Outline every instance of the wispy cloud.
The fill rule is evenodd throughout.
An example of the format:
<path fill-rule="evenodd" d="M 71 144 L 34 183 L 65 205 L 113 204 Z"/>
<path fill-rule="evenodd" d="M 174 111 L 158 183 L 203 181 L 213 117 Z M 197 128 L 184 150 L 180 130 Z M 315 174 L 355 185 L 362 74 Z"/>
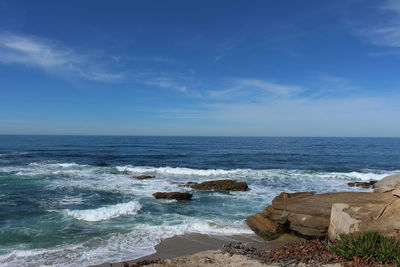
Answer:
<path fill-rule="evenodd" d="M 360 31 L 362 35 L 366 36 L 370 42 L 376 45 L 393 47 L 400 48 L 400 1 L 396 0 L 386 0 L 377 10 L 382 13 L 383 17 L 376 22 L 375 22 L 373 26 L 368 27 Z"/>
<path fill-rule="evenodd" d="M 389 130 L 393 136 L 399 135 L 399 131 L 394 125 L 392 119 L 394 114 L 400 111 L 394 100 L 359 97 L 351 97 L 342 99 L 309 99 L 305 101 L 298 99 L 288 99 L 277 102 L 264 101 L 260 103 L 227 103 L 205 104 L 178 109 L 164 110 L 158 114 L 159 117 L 181 121 L 216 122 L 215 126 L 222 135 L 261 135 L 280 136 L 284 135 L 295 136 L 377 136 L 382 135 L 381 129 Z"/>
<path fill-rule="evenodd" d="M 226 99 L 230 99 L 239 97 L 241 98 L 246 97 L 246 99 L 251 100 L 255 98 L 258 99 L 261 97 L 290 97 L 294 95 L 298 94 L 306 90 L 306 89 L 300 86 L 290 85 L 281 84 L 268 81 L 261 79 L 245 79 L 233 79 L 229 81 L 229 85 L 227 89 L 213 90 L 208 90 L 206 95 L 213 98 Z"/>
<path fill-rule="evenodd" d="M 159 87 L 162 88 L 173 89 L 180 92 L 184 93 L 188 93 L 188 89 L 187 86 L 181 84 L 172 78 L 171 77 L 163 76 L 157 76 L 159 77 L 155 77 L 149 78 L 143 82 L 146 84 Z"/>
<path fill-rule="evenodd" d="M 2 33 L 0 36 L 0 63 L 7 64 L 21 64 L 30 67 L 38 68 L 45 72 L 67 77 L 77 76 L 88 80 L 99 81 L 111 81 L 122 78 L 122 74 L 106 71 L 100 64 L 96 64 L 96 59 L 92 59 L 87 55 L 81 54 L 71 49 L 46 39 L 30 36 L 7 33 Z"/>

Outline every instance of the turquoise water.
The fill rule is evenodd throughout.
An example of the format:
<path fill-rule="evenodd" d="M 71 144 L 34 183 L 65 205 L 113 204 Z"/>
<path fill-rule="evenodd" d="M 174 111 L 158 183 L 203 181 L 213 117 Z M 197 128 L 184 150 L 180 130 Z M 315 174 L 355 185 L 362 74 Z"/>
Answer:
<path fill-rule="evenodd" d="M 90 137 L 68 136 L 0 136 L 0 266 L 38 266 L 43 265 L 66 266 L 78 266 L 137 258 L 154 252 L 154 246 L 163 239 L 174 235 L 193 232 L 225 235 L 251 232 L 244 223 L 245 218 L 263 209 L 280 192 L 308 191 L 321 192 L 362 190 L 346 187 L 348 181 L 379 179 L 387 175 L 400 172 L 400 139 L 392 138 L 228 138 L 216 137 Z M 223 193 L 219 192 L 200 192 L 180 187 L 180 183 L 230 178 L 248 182 L 250 190 L 246 192 Z M 189 191 L 195 196 L 192 201 L 178 202 L 153 199 L 152 194 L 158 191 Z M 156 175 L 155 179 L 137 181 L 132 175 Z"/>

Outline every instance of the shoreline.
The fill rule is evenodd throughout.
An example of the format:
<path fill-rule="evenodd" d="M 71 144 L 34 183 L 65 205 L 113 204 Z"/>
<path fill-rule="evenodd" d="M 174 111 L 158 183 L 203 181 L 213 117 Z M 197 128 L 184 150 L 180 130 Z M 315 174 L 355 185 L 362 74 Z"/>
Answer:
<path fill-rule="evenodd" d="M 301 238 L 291 235 L 286 234 L 277 239 L 270 241 L 266 241 L 254 234 L 228 235 L 211 235 L 195 233 L 188 233 L 190 234 L 178 235 L 162 240 L 159 244 L 155 246 L 156 252 L 154 253 L 140 258 L 122 262 L 107 262 L 96 265 L 91 265 L 88 267 L 122 267 L 124 262 L 131 264 L 144 260 L 168 259 L 190 255 L 205 251 L 217 251 L 221 249 L 223 245 L 232 242 L 239 242 L 261 249 L 272 249 L 279 248 L 288 243 L 301 240 Z"/>

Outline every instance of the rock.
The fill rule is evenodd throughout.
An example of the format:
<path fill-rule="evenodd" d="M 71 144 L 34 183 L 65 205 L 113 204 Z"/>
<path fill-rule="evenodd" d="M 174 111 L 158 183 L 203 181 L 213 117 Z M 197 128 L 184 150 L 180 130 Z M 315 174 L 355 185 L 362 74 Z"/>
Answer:
<path fill-rule="evenodd" d="M 396 187 L 392 192 L 391 190 L 392 195 L 399 197 L 400 197 L 400 187 Z"/>
<path fill-rule="evenodd" d="M 225 179 L 227 180 L 218 180 L 202 182 L 202 183 L 189 182 L 184 186 L 199 190 L 218 191 L 245 191 L 249 188 L 248 187 L 247 183 L 243 182 L 238 182 L 234 180 Z"/>
<path fill-rule="evenodd" d="M 140 176 L 134 176 L 132 177 L 139 180 L 152 179 L 150 178 L 155 178 L 155 176 L 146 175 L 142 175 Z"/>
<path fill-rule="evenodd" d="M 268 217 L 271 213 L 273 210 L 272 206 L 269 206 L 261 212 L 247 218 L 246 222 L 249 227 L 258 235 L 267 240 L 270 240 L 278 237 L 286 231 L 285 226 L 286 225 L 279 224 Z"/>
<path fill-rule="evenodd" d="M 327 236 L 330 225 L 335 236 L 345 228 L 354 229 L 357 227 L 352 225 L 358 222 L 352 220 L 343 221 L 347 218 L 338 217 L 331 220 L 332 205 L 340 203 L 354 207 L 355 211 L 359 206 L 361 211 L 365 210 L 365 214 L 372 216 L 378 216 L 373 211 L 380 210 L 397 198 L 390 193 L 354 192 L 324 193 L 326 194 L 313 194 L 309 192 L 293 193 L 282 193 L 272 201 L 272 205 L 268 207 L 262 212 L 248 218 L 246 222 L 252 230 L 265 239 L 269 239 L 277 237 L 283 232 L 293 232 L 305 237 L 318 238 Z M 350 216 L 353 220 L 367 220 L 367 215 L 361 218 Z M 346 209 L 339 205 L 335 207 L 335 214 L 339 211 Z"/>
<path fill-rule="evenodd" d="M 349 182 L 347 185 L 351 187 L 360 187 L 368 189 L 368 188 L 372 188 L 375 183 L 377 183 L 377 181 L 373 180 L 372 181 L 366 182 Z"/>
<path fill-rule="evenodd" d="M 400 174 L 394 174 L 396 175 L 392 175 L 384 177 L 383 179 L 374 184 L 373 189 L 374 187 L 374 192 L 382 193 L 394 190 L 399 184 L 400 187 Z"/>
<path fill-rule="evenodd" d="M 189 200 L 192 198 L 192 194 L 185 192 L 157 192 L 152 195 L 157 199 L 167 199 L 184 200 Z"/>
<path fill-rule="evenodd" d="M 367 201 L 359 202 L 355 201 L 347 203 L 334 203 L 332 207 L 331 217 L 329 229 L 329 238 L 332 240 L 336 239 L 340 234 L 346 234 L 360 232 L 377 232 L 385 236 L 391 236 L 400 239 L 400 199 L 390 193 L 370 193 L 375 197 L 375 201 Z"/>

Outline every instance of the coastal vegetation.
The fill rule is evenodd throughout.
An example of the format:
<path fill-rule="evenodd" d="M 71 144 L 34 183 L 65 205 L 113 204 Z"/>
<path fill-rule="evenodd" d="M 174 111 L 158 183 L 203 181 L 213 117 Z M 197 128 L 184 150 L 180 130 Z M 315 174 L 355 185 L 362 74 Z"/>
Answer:
<path fill-rule="evenodd" d="M 345 260 L 361 259 L 365 261 L 369 261 L 378 262 L 384 264 L 400 264 L 400 242 L 392 237 L 385 237 L 375 232 L 365 232 L 367 233 L 349 234 L 344 234 L 340 235 L 339 240 L 333 245 L 328 249 Z"/>

